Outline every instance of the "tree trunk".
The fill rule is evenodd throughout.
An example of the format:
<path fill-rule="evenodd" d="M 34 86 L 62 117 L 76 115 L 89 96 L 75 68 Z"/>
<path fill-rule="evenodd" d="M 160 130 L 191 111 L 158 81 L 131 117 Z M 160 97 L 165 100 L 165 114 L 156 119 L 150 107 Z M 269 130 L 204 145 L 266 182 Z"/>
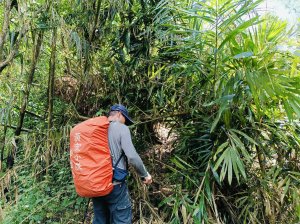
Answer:
<path fill-rule="evenodd" d="M 90 62 L 90 55 L 91 54 L 87 53 L 83 69 L 83 74 L 80 78 L 78 86 L 79 84 L 79 86 L 77 90 L 76 95 L 74 102 L 75 108 L 78 109 L 79 105 L 82 95 L 82 91 L 84 90 L 85 82 L 86 78 L 88 77 L 91 63 Z"/>
<path fill-rule="evenodd" d="M 80 102 L 81 93 L 84 88 L 84 83 L 86 78 L 89 74 L 90 67 L 91 65 L 91 61 L 89 50 L 85 56 L 85 62 L 83 68 L 83 77 L 82 75 L 79 81 L 78 87 L 74 101 L 75 108 L 78 109 L 78 106 Z M 101 1 L 99 0 L 94 4 L 95 15 L 94 20 L 92 23 L 90 29 L 89 27 L 87 42 L 88 40 L 89 47 L 91 47 L 95 37 L 95 31 L 97 27 L 98 27 L 101 4 Z"/>
<path fill-rule="evenodd" d="M 71 76 L 71 72 L 70 63 L 67 57 L 65 57 L 66 69 L 66 73 L 70 76 Z M 63 34 L 61 31 L 61 39 L 62 47 L 65 49 L 66 48 L 65 45 Z"/>
<path fill-rule="evenodd" d="M 95 12 L 95 16 L 94 21 L 91 26 L 89 36 L 89 40 L 90 46 L 94 40 L 95 36 L 95 31 L 98 26 L 99 21 L 99 17 L 100 13 L 99 15 L 101 4 L 101 0 L 97 0 L 99 1 L 95 2 L 94 8 Z"/>
<path fill-rule="evenodd" d="M 0 172 L 2 169 L 2 164 L 4 160 L 4 151 L 5 145 L 6 135 L 7 129 L 7 125 L 4 125 L 3 137 L 2 138 L 0 143 L 1 145 L 1 150 L 0 148 L 1 153 L 0 164 Z"/>
<path fill-rule="evenodd" d="M 51 48 L 51 55 L 49 65 L 49 79 L 48 84 L 49 82 L 48 91 L 48 127 L 49 131 L 52 127 L 53 125 L 53 105 L 54 87 L 55 69 L 56 51 L 56 46 L 57 32 L 57 28 L 54 28 L 53 30 Z"/>
<path fill-rule="evenodd" d="M 261 148 L 259 147 L 261 146 L 255 146 L 258 159 L 262 174 L 264 175 L 265 173 L 266 167 L 265 169 L 266 163 L 266 162 L 264 154 Z"/>
<path fill-rule="evenodd" d="M 11 0 L 6 0 L 4 4 L 5 4 L 4 10 L 4 14 L 2 30 L 0 34 L 0 61 L 2 61 L 3 57 L 3 49 L 5 41 L 6 36 L 9 29 L 10 19 L 11 4 Z"/>
<path fill-rule="evenodd" d="M 0 33 L 0 73 L 8 66 L 18 53 L 18 49 L 21 41 L 23 37 L 27 31 L 27 26 L 24 24 L 21 25 L 18 34 L 16 35 L 16 39 L 14 40 L 9 53 L 5 58 L 4 55 L 4 50 L 5 39 L 9 30 L 10 18 L 10 14 L 11 10 L 14 6 L 17 7 L 14 2 L 16 2 L 17 1 L 6 0 L 5 5 L 4 13 L 4 17 L 2 29 Z M 19 14 L 21 13 L 20 11 Z"/>
<path fill-rule="evenodd" d="M 30 89 L 32 84 L 37 63 L 42 43 L 43 35 L 43 31 L 39 31 L 37 41 L 35 46 L 33 50 L 32 61 L 32 62 L 28 76 L 27 84 L 25 88 L 25 93 L 24 93 L 22 105 L 20 109 L 19 122 L 16 129 L 15 134 L 15 136 L 19 136 L 22 128 L 27 105 L 30 93 Z"/>
<path fill-rule="evenodd" d="M 53 106 L 54 88 L 54 84 L 56 60 L 56 46 L 57 32 L 57 28 L 54 28 L 53 30 L 51 44 L 51 53 L 49 65 L 49 69 L 48 88 L 48 128 L 47 137 L 46 160 L 46 174 L 48 174 L 48 169 L 49 165 L 51 162 L 51 151 L 53 147 L 51 137 L 51 130 L 53 126 Z"/>
<path fill-rule="evenodd" d="M 32 62 L 28 75 L 27 84 L 25 87 L 25 89 L 22 104 L 19 115 L 19 121 L 15 131 L 15 136 L 17 137 L 20 135 L 22 128 L 26 111 L 27 104 L 29 99 L 30 91 L 33 80 L 37 62 L 38 60 L 41 47 L 43 38 L 43 32 L 41 29 L 38 34 L 38 38 L 37 39 L 36 44 L 33 49 Z M 14 154 L 11 153 L 7 158 L 7 166 L 8 168 L 12 168 L 14 164 Z M 20 139 L 16 138 L 16 144 L 18 147 L 19 140 Z M 16 154 L 17 152 L 17 147 L 15 150 L 13 150 Z"/>

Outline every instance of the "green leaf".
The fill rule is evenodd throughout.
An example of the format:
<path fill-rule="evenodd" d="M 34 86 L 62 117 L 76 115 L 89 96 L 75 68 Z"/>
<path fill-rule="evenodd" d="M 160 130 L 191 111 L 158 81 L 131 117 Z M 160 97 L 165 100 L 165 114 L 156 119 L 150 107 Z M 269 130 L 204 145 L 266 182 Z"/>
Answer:
<path fill-rule="evenodd" d="M 233 150 L 231 150 L 231 156 L 232 162 L 234 173 L 239 183 L 239 173 L 237 165 L 237 160 L 239 160 L 239 159 L 235 151 Z"/>
<path fill-rule="evenodd" d="M 295 50 L 297 51 L 293 51 L 293 54 L 296 56 L 300 57 L 300 50 Z"/>
<path fill-rule="evenodd" d="M 215 119 L 212 124 L 210 131 L 211 134 L 214 130 L 220 119 L 223 112 L 226 108 L 226 105 L 223 105 L 219 110 L 217 115 Z"/>
<path fill-rule="evenodd" d="M 291 106 L 289 105 L 288 101 L 284 100 L 283 102 L 284 108 L 289 120 L 291 120 L 289 121 L 293 120 L 293 110 Z"/>
<path fill-rule="evenodd" d="M 243 162 L 242 161 L 238 154 L 236 154 L 236 159 L 237 157 L 236 162 L 237 165 L 239 170 L 244 178 L 246 179 L 246 174 Z"/>
<path fill-rule="evenodd" d="M 227 174 L 229 185 L 231 185 L 232 181 L 232 160 L 234 157 L 232 159 L 232 155 L 231 151 L 234 149 L 230 148 L 232 149 L 228 151 L 230 152 L 228 157 L 226 158 L 227 162 L 228 166 L 227 164 L 228 170 Z"/>
<path fill-rule="evenodd" d="M 216 156 L 222 151 L 223 151 L 223 149 L 227 147 L 229 143 L 230 142 L 226 142 L 222 144 L 217 148 L 216 154 L 215 152 L 213 159 L 214 160 L 216 160 Z"/>
<path fill-rule="evenodd" d="M 239 54 L 238 54 L 232 57 L 235 59 L 245 58 L 250 57 L 254 55 L 253 52 L 243 52 Z"/>
<path fill-rule="evenodd" d="M 283 203 L 284 197 L 285 197 L 287 192 L 289 188 L 291 179 L 289 177 L 284 188 L 283 189 L 283 193 L 281 194 L 281 198 L 280 199 L 281 203 Z"/>
<path fill-rule="evenodd" d="M 210 162 L 210 167 L 214 177 L 218 184 L 221 185 L 220 178 L 218 174 L 214 168 L 213 167 L 211 163 Z"/>
<path fill-rule="evenodd" d="M 76 46 L 77 52 L 77 56 L 80 57 L 81 57 L 82 53 L 82 49 L 81 40 L 77 32 L 73 31 L 71 34 L 71 37 L 74 41 Z"/>
<path fill-rule="evenodd" d="M 221 156 L 220 156 L 216 163 L 214 167 L 215 170 L 217 170 L 220 165 L 224 160 L 224 159 L 228 153 L 230 147 L 229 147 L 224 151 L 223 152 Z"/>
<path fill-rule="evenodd" d="M 183 170 L 187 170 L 188 168 L 192 168 L 192 166 L 185 161 L 179 157 L 175 155 L 175 157 L 170 160 L 179 168 Z"/>
<path fill-rule="evenodd" d="M 237 135 L 232 132 L 230 134 L 231 144 L 232 142 L 232 147 L 236 148 L 237 145 L 238 150 L 239 148 L 241 152 L 245 158 L 246 159 L 249 161 L 251 160 L 251 158 L 244 145 L 238 137 Z"/>
<path fill-rule="evenodd" d="M 252 138 L 248 136 L 248 135 L 241 131 L 234 129 L 233 129 L 228 130 L 232 133 L 232 131 L 237 133 L 243 136 L 244 137 L 250 142 L 256 145 L 258 145 L 258 143 Z"/>
<path fill-rule="evenodd" d="M 232 30 L 222 42 L 218 48 L 218 51 L 220 51 L 226 43 L 236 36 L 238 34 L 245 30 L 247 28 L 251 26 L 255 25 L 259 22 L 258 19 L 259 17 L 257 16 L 239 25 L 236 29 Z"/>
<path fill-rule="evenodd" d="M 288 101 L 291 106 L 296 114 L 297 114 L 298 118 L 300 118 L 300 108 L 299 104 L 295 101 L 294 100 L 290 100 Z"/>

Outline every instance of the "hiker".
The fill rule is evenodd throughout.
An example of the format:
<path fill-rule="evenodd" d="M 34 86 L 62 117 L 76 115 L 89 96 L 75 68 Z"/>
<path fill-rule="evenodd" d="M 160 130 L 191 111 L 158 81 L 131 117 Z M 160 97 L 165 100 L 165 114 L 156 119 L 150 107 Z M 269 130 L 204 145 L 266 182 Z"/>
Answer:
<path fill-rule="evenodd" d="M 120 104 L 116 104 L 111 107 L 108 118 L 110 123 L 108 131 L 108 138 L 114 170 L 113 183 L 114 187 L 112 192 L 105 196 L 93 198 L 94 216 L 93 224 L 104 224 L 108 223 L 119 224 L 123 223 L 127 224 L 131 223 L 132 218 L 130 196 L 128 190 L 127 184 L 125 180 L 128 173 L 128 163 L 133 166 L 145 184 L 152 184 L 152 177 L 147 171 L 140 157 L 137 153 L 132 143 L 131 135 L 128 126 L 133 124 L 133 120 L 129 117 L 126 107 Z"/>

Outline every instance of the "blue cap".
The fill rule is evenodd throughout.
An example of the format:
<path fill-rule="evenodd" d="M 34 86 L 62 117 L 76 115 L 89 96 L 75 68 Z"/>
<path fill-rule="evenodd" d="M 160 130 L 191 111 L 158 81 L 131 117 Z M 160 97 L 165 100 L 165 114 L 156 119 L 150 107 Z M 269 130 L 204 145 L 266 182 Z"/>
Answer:
<path fill-rule="evenodd" d="M 125 106 L 124 106 L 120 104 L 117 104 L 113 105 L 110 109 L 110 111 L 120 111 L 125 118 L 125 124 L 128 126 L 132 125 L 134 123 L 132 119 L 129 117 L 128 112 L 128 111 Z"/>

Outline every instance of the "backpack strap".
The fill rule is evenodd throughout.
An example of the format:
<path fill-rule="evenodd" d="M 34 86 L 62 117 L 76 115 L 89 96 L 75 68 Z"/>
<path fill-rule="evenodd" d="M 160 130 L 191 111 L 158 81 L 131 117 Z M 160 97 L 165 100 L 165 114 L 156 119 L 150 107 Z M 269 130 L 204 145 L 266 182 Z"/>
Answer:
<path fill-rule="evenodd" d="M 123 150 L 121 155 L 114 166 L 113 167 L 113 168 L 117 167 L 117 166 L 121 160 L 124 155 L 126 159 L 127 168 L 128 170 L 128 166 L 127 157 L 125 155 L 124 151 Z"/>

